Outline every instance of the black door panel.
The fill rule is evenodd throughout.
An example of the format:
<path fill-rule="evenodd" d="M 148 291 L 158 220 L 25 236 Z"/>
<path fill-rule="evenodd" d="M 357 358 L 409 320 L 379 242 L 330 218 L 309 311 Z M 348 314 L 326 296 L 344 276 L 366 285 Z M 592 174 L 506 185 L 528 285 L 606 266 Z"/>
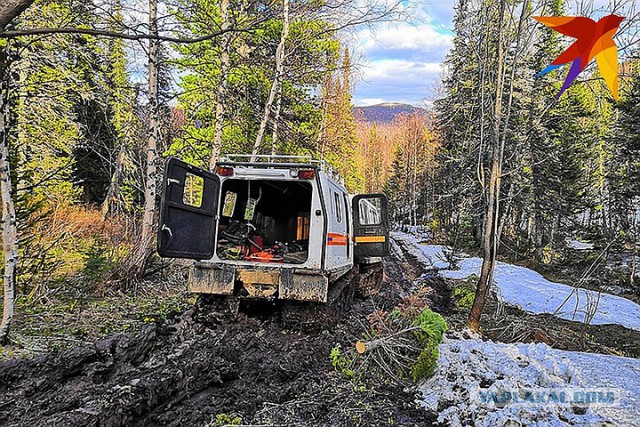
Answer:
<path fill-rule="evenodd" d="M 354 197 L 352 202 L 353 216 L 354 243 L 355 247 L 354 254 L 357 257 L 380 257 L 389 254 L 388 212 L 386 195 L 380 194 L 370 194 L 368 195 L 358 195 Z"/>
<path fill-rule="evenodd" d="M 212 257 L 214 252 L 218 202 L 220 183 L 218 176 L 172 157 L 167 160 L 163 182 L 163 190 L 158 231 L 158 253 L 163 257 L 197 259 L 208 259 Z"/>

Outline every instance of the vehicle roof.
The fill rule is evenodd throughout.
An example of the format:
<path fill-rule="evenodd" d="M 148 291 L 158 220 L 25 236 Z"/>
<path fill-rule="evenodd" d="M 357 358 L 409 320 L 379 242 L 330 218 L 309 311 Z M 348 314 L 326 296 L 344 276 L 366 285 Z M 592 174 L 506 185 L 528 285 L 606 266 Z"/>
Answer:
<path fill-rule="evenodd" d="M 323 177 L 337 186 L 346 193 L 349 193 L 344 186 L 342 178 L 324 161 L 312 160 L 310 156 L 302 156 L 266 155 L 262 156 L 240 155 L 228 155 L 221 158 L 216 164 L 216 166 L 226 166 L 235 168 L 264 170 L 265 169 L 312 169 L 316 170 L 321 178 Z M 245 159 L 249 159 L 249 161 L 242 161 Z"/>
<path fill-rule="evenodd" d="M 269 163 L 263 162 L 249 162 L 227 161 L 220 161 L 215 164 L 221 166 L 238 166 L 242 167 L 263 169 L 284 168 L 307 168 L 320 169 L 320 165 L 309 163 L 284 163 L 273 162 Z"/>

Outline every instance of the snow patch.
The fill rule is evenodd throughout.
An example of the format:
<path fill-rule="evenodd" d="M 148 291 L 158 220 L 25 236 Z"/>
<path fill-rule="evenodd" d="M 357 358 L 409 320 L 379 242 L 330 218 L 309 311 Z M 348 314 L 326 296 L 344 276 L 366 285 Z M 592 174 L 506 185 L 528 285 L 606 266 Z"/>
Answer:
<path fill-rule="evenodd" d="M 571 240 L 567 241 L 568 246 L 576 250 L 590 250 L 594 249 L 594 244 L 592 243 L 583 242 L 578 240 Z"/>
<path fill-rule="evenodd" d="M 622 357 L 556 350 L 544 344 L 500 344 L 475 340 L 446 340 L 441 344 L 438 365 L 434 376 L 421 385 L 419 403 L 427 409 L 438 414 L 438 422 L 454 426 L 468 425 L 483 426 L 528 425 L 544 426 L 585 425 L 600 425 L 606 421 L 615 425 L 638 426 L 640 418 L 640 360 Z M 530 390 L 588 390 L 603 389 L 615 390 L 617 399 L 613 404 L 593 405 L 578 411 L 569 404 L 547 403 L 500 403 L 480 398 L 481 394 L 495 393 L 499 394 L 507 390 L 523 391 Z"/>
<path fill-rule="evenodd" d="M 603 324 L 618 324 L 631 329 L 640 330 L 640 305 L 625 298 L 607 293 L 583 289 L 549 281 L 540 274 L 528 268 L 497 261 L 494 276 L 494 281 L 498 288 L 498 297 L 506 303 L 535 314 L 548 313 L 566 320 L 581 322 L 598 325 Z M 397 233 L 391 236 L 408 252 L 415 256 L 426 268 L 437 269 L 442 277 L 454 279 L 465 279 L 472 275 L 480 275 L 482 259 L 461 254 L 461 258 L 456 262 L 458 269 L 450 269 L 443 252 L 449 249 L 443 246 L 420 244 L 413 236 Z"/>
<path fill-rule="evenodd" d="M 436 269 L 440 270 L 449 268 L 449 263 L 445 254 L 450 252 L 451 248 L 440 245 L 429 245 L 421 244 L 422 238 L 408 234 L 396 232 L 391 232 L 392 242 L 397 242 L 396 245 L 401 245 L 405 252 L 415 257 L 421 265 L 428 269 Z"/>
<path fill-rule="evenodd" d="M 493 280 L 499 289 L 499 296 L 505 302 L 536 314 L 544 313 L 553 314 L 562 319 L 593 324 L 619 324 L 631 329 L 640 330 L 640 306 L 628 299 L 611 294 L 578 288 L 559 283 L 551 282 L 538 273 L 530 269 L 497 261 Z M 443 277 L 455 279 L 464 279 L 473 274 L 479 275 L 482 263 L 482 258 L 471 257 L 463 259 L 459 264 L 460 270 L 441 270 L 440 273 Z"/>

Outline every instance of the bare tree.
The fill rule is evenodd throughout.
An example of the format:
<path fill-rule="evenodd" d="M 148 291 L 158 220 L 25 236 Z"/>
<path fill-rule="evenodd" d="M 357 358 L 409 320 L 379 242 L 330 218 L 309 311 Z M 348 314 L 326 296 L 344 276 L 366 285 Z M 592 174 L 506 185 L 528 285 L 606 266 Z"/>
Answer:
<path fill-rule="evenodd" d="M 252 151 L 252 160 L 257 155 L 263 142 L 265 133 L 270 122 L 272 123 L 272 136 L 271 153 L 275 154 L 278 137 L 282 104 L 282 87 L 283 83 L 286 57 L 291 56 L 309 40 L 313 40 L 328 34 L 335 34 L 378 23 L 401 20 L 405 15 L 402 10 L 400 1 L 369 0 L 356 4 L 350 0 L 331 0 L 320 3 L 293 3 L 283 0 L 283 26 L 279 44 L 276 51 L 274 76 Z M 306 32 L 302 37 L 294 40 L 287 40 L 291 25 L 290 16 L 304 16 L 304 19 L 332 22 L 331 26 Z M 296 64 L 287 64 L 287 76 L 304 74 L 309 71 L 304 69 L 296 69 Z M 324 133 L 324 119 L 319 135 Z"/>
<path fill-rule="evenodd" d="M 281 111 L 282 105 L 282 82 L 280 82 L 277 93 L 276 98 L 276 103 L 275 110 L 272 127 L 272 143 L 271 154 L 276 155 L 277 150 L 278 130 L 278 126 L 280 118 Z"/>
<path fill-rule="evenodd" d="M 216 96 L 215 118 L 214 135 L 210 160 L 209 162 L 210 170 L 214 169 L 221 149 L 224 115 L 224 105 L 226 101 L 226 97 L 229 73 L 230 69 L 230 48 L 231 50 L 230 36 L 226 32 L 230 28 L 229 7 L 229 0 L 222 0 L 220 4 L 221 24 L 221 30 L 225 32 L 222 37 L 221 44 L 222 47 L 220 55 L 220 78 L 217 89 Z"/>
<path fill-rule="evenodd" d="M 106 218 L 113 214 L 122 212 L 122 197 L 120 193 L 123 177 L 125 171 L 127 159 L 127 149 L 126 138 L 125 141 L 120 141 L 117 155 L 106 196 L 101 208 L 102 215 Z"/>
<path fill-rule="evenodd" d="M 505 114 L 503 114 L 503 97 L 505 93 L 505 80 L 507 68 L 504 49 L 505 45 L 504 32 L 505 11 L 506 7 L 505 0 L 500 0 L 498 16 L 497 63 L 494 105 L 492 121 L 491 143 L 491 166 L 488 185 L 484 190 L 487 198 L 483 239 L 484 258 L 473 304 L 468 320 L 468 324 L 471 329 L 477 332 L 479 328 L 481 315 L 486 301 L 487 294 L 493 279 L 502 226 L 501 220 L 500 203 L 503 158 L 511 113 L 514 89 L 513 84 L 520 53 L 515 53 L 512 58 L 510 73 L 508 100 Z M 530 0 L 523 0 L 521 7 L 521 11 L 515 36 L 515 52 L 519 52 L 522 41 L 522 30 L 527 15 L 530 11 Z"/>
<path fill-rule="evenodd" d="M 471 329 L 478 331 L 482 312 L 490 285 L 493 279 L 498 244 L 497 237 L 497 232 L 499 220 L 499 202 L 501 164 L 500 125 L 502 113 L 502 106 L 504 69 L 503 26 L 505 11 L 505 0 L 500 0 L 497 30 L 498 34 L 497 47 L 497 64 L 494 106 L 491 141 L 492 145 L 491 166 L 488 186 L 485 190 L 487 199 L 486 205 L 487 209 L 484 229 L 483 244 L 484 255 L 480 278 L 477 287 L 473 305 L 469 317 L 468 323 Z"/>
<path fill-rule="evenodd" d="M 9 155 L 8 124 L 8 99 L 9 85 L 8 54 L 5 48 L 0 48 L 0 198 L 2 202 L 2 230 L 4 269 L 3 281 L 4 285 L 3 312 L 2 321 L 0 325 L 0 344 L 4 344 L 8 337 L 14 314 L 14 301 L 16 270 L 18 255 L 18 233 L 17 226 Z"/>
<path fill-rule="evenodd" d="M 270 116 L 272 107 L 276 94 L 281 93 L 280 88 L 284 65 L 285 51 L 285 46 L 289 31 L 289 0 L 283 0 L 283 24 L 280 41 L 276 51 L 275 66 L 275 73 L 274 78 L 264 110 L 263 115 L 253 148 L 251 161 L 254 161 L 262 142 Z M 272 153 L 276 148 L 272 145 Z M 280 112 L 278 107 L 277 115 L 279 116 Z M 278 105 L 281 105 L 279 100 Z"/>
<path fill-rule="evenodd" d="M 149 102 L 148 124 L 147 133 L 145 187 L 144 198 L 144 209 L 140 239 L 136 254 L 132 259 L 131 271 L 137 279 L 144 273 L 146 262 L 153 250 L 155 216 L 156 210 L 156 192 L 158 154 L 157 149 L 159 130 L 159 105 L 158 88 L 159 40 L 150 38 L 149 45 L 148 70 Z M 158 35 L 157 12 L 157 0 L 149 0 L 149 24 L 150 34 Z"/>
<path fill-rule="evenodd" d="M 9 137 L 8 133 L 9 121 L 9 110 L 8 99 L 10 78 L 8 53 L 6 47 L 0 47 L 0 198 L 2 202 L 2 233 L 4 268 L 3 283 L 4 291 L 2 320 L 0 324 L 0 345 L 7 341 L 14 315 L 14 305 L 16 270 L 18 259 L 18 234 L 9 153 Z M 34 2 L 34 0 L 5 0 L 0 6 L 0 30 L 4 29 L 8 24 Z"/>

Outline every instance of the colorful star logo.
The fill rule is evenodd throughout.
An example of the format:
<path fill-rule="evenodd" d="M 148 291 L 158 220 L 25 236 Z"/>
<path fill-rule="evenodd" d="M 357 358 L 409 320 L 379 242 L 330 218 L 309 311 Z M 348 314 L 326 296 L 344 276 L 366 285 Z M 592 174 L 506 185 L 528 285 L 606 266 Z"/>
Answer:
<path fill-rule="evenodd" d="M 572 64 L 562 87 L 557 95 L 558 99 L 577 77 L 595 57 L 601 73 L 615 100 L 618 101 L 618 55 L 616 43 L 612 40 L 620 24 L 626 18 L 615 15 L 609 15 L 600 19 L 597 23 L 590 18 L 582 17 L 533 17 L 538 21 L 558 32 L 577 39 L 577 40 L 542 71 L 537 75 L 539 77 L 570 62 Z"/>

